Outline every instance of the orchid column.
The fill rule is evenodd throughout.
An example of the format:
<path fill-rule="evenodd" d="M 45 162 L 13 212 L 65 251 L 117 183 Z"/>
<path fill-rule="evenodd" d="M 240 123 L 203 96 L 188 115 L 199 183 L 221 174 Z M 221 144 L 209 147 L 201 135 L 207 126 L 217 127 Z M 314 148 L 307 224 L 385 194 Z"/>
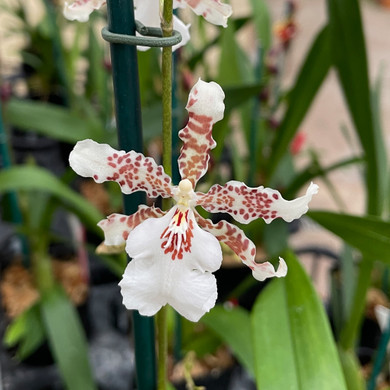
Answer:
<path fill-rule="evenodd" d="M 142 151 L 143 144 L 138 74 L 137 51 L 135 46 L 111 43 L 110 47 L 113 73 L 113 79 L 115 98 L 116 120 L 120 149 Z M 133 311 L 134 333 L 136 361 L 136 369 L 138 386 L 139 390 L 155 390 L 156 386 L 155 351 L 153 318 L 141 316 L 137 311 Z M 135 35 L 134 5 L 132 0 L 109 0 L 107 4 L 108 18 L 108 27 L 110 32 L 129 35 Z M 145 195 L 139 192 L 131 195 L 124 195 L 124 209 L 126 213 L 132 213 L 136 211 L 139 204 L 145 203 Z"/>

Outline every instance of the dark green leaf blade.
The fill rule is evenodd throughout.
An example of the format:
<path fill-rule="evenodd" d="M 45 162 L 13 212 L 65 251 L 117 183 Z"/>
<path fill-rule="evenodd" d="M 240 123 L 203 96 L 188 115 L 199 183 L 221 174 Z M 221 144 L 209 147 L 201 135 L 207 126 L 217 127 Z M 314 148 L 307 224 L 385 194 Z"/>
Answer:
<path fill-rule="evenodd" d="M 310 211 L 308 214 L 313 220 L 340 237 L 349 244 L 359 250 L 370 258 L 385 262 L 390 264 L 390 222 L 374 216 L 365 216 L 363 217 L 329 212 L 315 211 Z"/>
<path fill-rule="evenodd" d="M 80 140 L 90 138 L 99 141 L 103 140 L 103 131 L 98 122 L 83 118 L 77 115 L 70 110 L 66 108 L 45 102 L 13 99 L 5 106 L 5 121 L 9 124 L 20 129 L 28 131 L 32 130 L 55 139 L 71 143 L 75 143 Z"/>
<path fill-rule="evenodd" d="M 380 178 L 380 159 L 381 153 L 377 150 L 382 146 L 375 127 L 372 110 L 371 98 L 367 58 L 364 35 L 358 0 L 328 0 L 329 26 L 332 59 L 337 71 L 348 107 L 363 149 L 364 149 L 367 163 L 366 177 L 368 194 L 368 210 L 370 214 L 379 214 L 382 204 L 383 184 Z"/>
<path fill-rule="evenodd" d="M 269 8 L 267 2 L 263 0 L 251 0 L 252 7 L 254 20 L 258 38 L 259 38 L 260 44 L 263 50 L 267 51 L 271 47 L 272 35 L 272 28 L 271 23 L 272 25 L 271 18 Z"/>
<path fill-rule="evenodd" d="M 250 374 L 254 375 L 254 370 L 253 353 L 251 335 L 248 329 L 250 320 L 249 313 L 244 309 L 237 307 L 230 310 L 226 309 L 222 306 L 216 306 L 208 313 L 202 317 L 201 321 L 216 333 L 217 333 L 222 340 L 228 344 L 237 358 L 244 366 Z"/>
<path fill-rule="evenodd" d="M 346 390 L 345 383 L 335 345 L 324 309 L 308 277 L 295 257 L 292 253 L 286 253 L 285 258 L 289 268 L 288 274 L 286 278 L 273 281 L 259 297 L 252 312 L 252 329 L 254 336 L 254 345 L 256 377 L 258 388 L 264 390 L 278 390 L 282 389 L 301 390 Z"/>
<path fill-rule="evenodd" d="M 294 86 L 289 95 L 288 102 L 288 106 L 274 142 L 270 159 L 270 168 L 269 175 L 275 174 L 276 169 L 282 158 L 288 149 L 289 144 L 297 131 L 314 98 L 325 78 L 330 68 L 331 64 L 329 37 L 328 27 L 326 26 L 320 32 L 316 38 L 302 66 L 298 75 Z"/>
<path fill-rule="evenodd" d="M 98 210 L 85 199 L 77 193 L 69 188 L 56 177 L 45 169 L 35 166 L 16 166 L 0 172 L 0 193 L 23 190 L 37 190 L 48 193 L 54 196 L 62 202 L 66 206 L 78 215 L 82 220 L 86 224 L 92 229 L 101 235 L 101 230 L 95 226 L 103 217 Z"/>

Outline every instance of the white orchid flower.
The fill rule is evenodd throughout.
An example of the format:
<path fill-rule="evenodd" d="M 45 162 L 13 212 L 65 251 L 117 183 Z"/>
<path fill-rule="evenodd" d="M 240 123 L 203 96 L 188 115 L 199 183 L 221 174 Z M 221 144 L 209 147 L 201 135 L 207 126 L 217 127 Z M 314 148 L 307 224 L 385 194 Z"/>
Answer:
<path fill-rule="evenodd" d="M 202 16 L 211 23 L 227 27 L 227 19 L 233 13 L 230 5 L 221 3 L 219 0 L 174 0 L 174 8 L 183 8 L 187 6 L 191 8 L 196 14 Z M 76 0 L 70 3 L 65 1 L 63 13 L 68 20 L 76 20 L 82 22 L 88 21 L 91 13 L 95 10 L 106 4 L 106 0 Z M 146 26 L 153 27 L 160 27 L 160 23 L 159 0 L 134 0 L 135 12 L 135 18 Z M 184 24 L 179 18 L 173 15 L 173 28 L 181 34 L 183 40 L 178 44 L 173 46 L 173 50 L 185 45 L 190 39 L 189 29 L 190 25 Z M 139 50 L 147 50 L 148 47 L 137 46 Z"/>
<path fill-rule="evenodd" d="M 230 181 L 223 186 L 214 184 L 207 193 L 195 192 L 194 188 L 199 180 L 207 172 L 210 150 L 217 146 L 212 136 L 212 126 L 224 116 L 224 92 L 217 83 L 199 80 L 191 90 L 186 108 L 189 113 L 189 122 L 178 134 L 183 143 L 178 161 L 181 179 L 178 186 L 172 185 L 171 179 L 154 160 L 134 151 L 116 151 L 108 145 L 86 140 L 77 143 L 69 158 L 71 167 L 81 176 L 93 178 L 96 182 L 115 181 L 119 184 L 123 193 L 130 194 L 136 191 L 145 191 L 150 198 L 174 198 L 175 204 L 168 212 L 142 205 L 134 215 L 113 214 L 99 223 L 105 234 L 105 246 L 124 246 L 131 259 L 120 283 L 124 304 L 129 309 L 137 309 L 142 315 L 153 316 L 162 306 L 169 304 L 190 321 L 197 321 L 216 304 L 217 292 L 216 280 L 212 273 L 221 267 L 222 253 L 218 240 L 228 245 L 251 270 L 254 277 L 260 281 L 270 277 L 284 277 L 288 271 L 286 264 L 282 258 L 276 271 L 270 262 L 259 263 L 255 261 L 256 249 L 254 243 L 248 239 L 240 228 L 223 220 L 215 224 L 210 219 L 205 219 L 196 211 L 195 206 L 200 206 L 212 213 L 228 213 L 237 221 L 245 224 L 262 217 L 267 224 L 277 217 L 289 222 L 300 217 L 308 210 L 308 204 L 319 187 L 312 183 L 304 196 L 291 201 L 284 200 L 278 191 L 263 187 L 251 188 L 239 181 Z"/>

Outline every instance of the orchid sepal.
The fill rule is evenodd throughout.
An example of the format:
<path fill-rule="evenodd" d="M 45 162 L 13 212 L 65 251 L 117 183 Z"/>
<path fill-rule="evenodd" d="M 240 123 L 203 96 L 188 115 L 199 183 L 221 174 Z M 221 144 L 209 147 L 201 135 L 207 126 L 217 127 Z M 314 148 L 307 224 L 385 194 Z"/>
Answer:
<path fill-rule="evenodd" d="M 212 136 L 212 126 L 223 118 L 225 106 L 223 102 L 225 95 L 222 89 L 217 83 L 213 82 L 207 83 L 199 79 L 190 92 L 186 108 L 189 113 L 189 119 L 187 125 L 178 134 L 183 143 L 178 160 L 179 169 L 182 179 L 187 179 L 191 181 L 194 187 L 200 178 L 207 172 L 210 152 L 217 145 Z"/>
<path fill-rule="evenodd" d="M 244 183 L 236 181 L 230 181 L 223 186 L 218 184 L 211 187 L 209 191 L 205 194 L 197 193 L 198 199 L 198 204 L 208 211 L 214 213 L 218 212 L 230 214 L 236 221 L 246 224 L 256 219 L 261 218 L 268 224 L 277 218 L 282 218 L 288 223 L 300 217 L 308 211 L 308 205 L 312 198 L 312 196 L 318 192 L 318 185 L 311 183 L 307 190 L 305 195 L 290 201 L 283 199 L 279 191 L 261 186 L 256 188 L 247 187 Z"/>
<path fill-rule="evenodd" d="M 153 159 L 135 151 L 131 151 L 127 153 L 124 151 L 118 151 L 106 144 L 99 144 L 92 140 L 89 139 L 77 142 L 69 157 L 69 163 L 73 170 L 81 176 L 86 177 L 91 177 L 98 183 L 102 183 L 106 181 L 114 181 L 119 184 L 123 193 L 128 194 L 138 191 L 145 191 L 150 198 L 155 198 L 159 196 L 166 198 L 171 197 L 173 188 L 170 177 L 166 175 L 162 166 L 156 164 Z"/>
<path fill-rule="evenodd" d="M 241 260 L 241 261 L 251 269 L 253 277 L 259 281 L 263 281 L 267 278 L 276 277 L 284 277 L 287 273 L 287 265 L 283 259 L 279 257 L 279 265 L 276 271 L 270 262 L 256 262 L 256 248 L 253 242 L 247 238 L 244 232 L 238 227 L 226 221 L 222 220 L 215 224 L 211 220 L 202 218 L 197 212 L 196 219 L 200 227 L 212 234 L 221 242 L 227 245 Z"/>

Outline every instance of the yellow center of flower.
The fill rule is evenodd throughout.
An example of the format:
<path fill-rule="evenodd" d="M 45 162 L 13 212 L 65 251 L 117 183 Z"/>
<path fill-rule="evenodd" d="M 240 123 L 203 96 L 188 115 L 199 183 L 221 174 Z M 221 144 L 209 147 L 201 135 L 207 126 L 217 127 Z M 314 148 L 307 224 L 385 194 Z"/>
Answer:
<path fill-rule="evenodd" d="M 175 197 L 175 201 L 176 200 L 178 205 L 186 207 L 190 207 L 190 201 L 194 199 L 194 195 L 193 186 L 190 180 L 186 179 L 182 180 L 181 180 L 178 186 L 178 191 Z"/>

